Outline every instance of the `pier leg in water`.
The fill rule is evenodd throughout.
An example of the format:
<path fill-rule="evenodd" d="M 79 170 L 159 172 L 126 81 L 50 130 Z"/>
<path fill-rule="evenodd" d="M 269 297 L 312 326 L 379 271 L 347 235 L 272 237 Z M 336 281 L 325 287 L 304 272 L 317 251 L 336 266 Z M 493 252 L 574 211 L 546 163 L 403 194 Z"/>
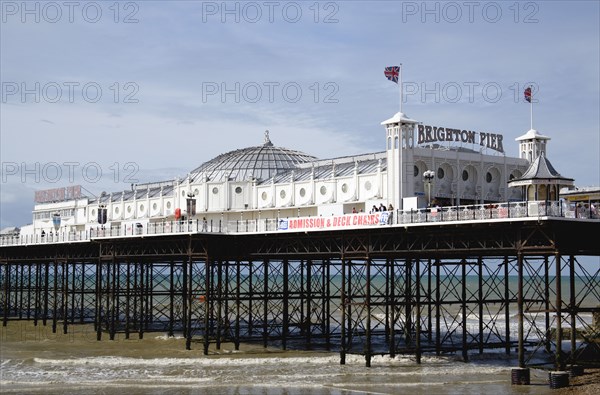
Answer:
<path fill-rule="evenodd" d="M 395 301 L 395 259 L 388 259 L 388 270 L 389 276 L 386 280 L 388 284 L 390 305 L 390 321 L 389 352 L 391 358 L 395 358 L 396 352 L 396 336 L 395 329 L 397 317 L 396 312 L 397 307 Z"/>
<path fill-rule="evenodd" d="M 420 292 L 421 286 L 421 280 L 420 259 L 415 260 L 416 292 L 415 299 L 416 319 L 415 349 L 416 361 L 419 364 L 421 364 L 421 358 L 422 354 L 421 345 L 421 296 Z"/>
<path fill-rule="evenodd" d="M 562 257 L 559 253 L 556 256 L 556 306 L 555 304 L 556 312 L 556 342 L 555 365 L 557 371 L 561 371 L 564 370 L 564 364 L 562 348 L 562 294 L 561 283 L 562 261 Z"/>
<path fill-rule="evenodd" d="M 240 344 L 240 325 L 241 303 L 241 262 L 238 260 L 236 260 L 236 280 L 235 303 L 235 331 L 234 344 L 235 350 L 239 350 Z"/>
<path fill-rule="evenodd" d="M 52 292 L 52 333 L 56 333 L 56 326 L 58 318 L 58 265 L 58 261 L 54 259 L 54 273 L 51 274 L 54 279 L 54 286 Z"/>
<path fill-rule="evenodd" d="M 346 260 L 342 256 L 341 283 L 341 302 L 340 300 L 342 310 L 341 323 L 341 335 L 340 358 L 340 364 L 345 366 L 346 358 L 346 317 L 347 313 L 346 308 L 347 300 L 346 291 L 347 293 L 346 280 Z"/>
<path fill-rule="evenodd" d="M 505 328 L 505 354 L 509 356 L 511 351 L 510 334 L 510 305 L 509 301 L 510 299 L 509 276 L 509 259 L 506 255 L 504 258 L 504 294 L 505 318 L 504 322 Z"/>
<path fill-rule="evenodd" d="M 462 302 L 462 356 L 464 362 L 468 362 L 467 329 L 467 307 L 466 274 L 467 261 L 464 258 L 461 264 L 462 274 L 462 280 L 461 278 L 462 288 L 461 296 Z"/>
<path fill-rule="evenodd" d="M 517 295 L 518 315 L 518 363 L 520 368 L 525 368 L 524 345 L 524 321 L 523 313 L 524 315 L 523 306 L 523 256 L 520 252 L 517 257 L 518 283 L 517 289 L 518 297 Z"/>
<path fill-rule="evenodd" d="M 282 349 L 287 351 L 287 340 L 289 329 L 289 283 L 289 263 L 287 259 L 283 259 L 283 308 L 282 343 Z"/>
<path fill-rule="evenodd" d="M 371 259 L 367 257 L 366 266 L 366 298 L 365 302 L 367 310 L 366 315 L 366 332 L 365 353 L 366 367 L 371 367 L 371 328 Z"/>
<path fill-rule="evenodd" d="M 204 355 L 208 355 L 209 348 L 210 316 L 210 301 L 212 298 L 212 290 L 211 286 L 212 272 L 212 268 L 213 266 L 208 258 L 207 258 L 205 262 L 205 301 L 203 305 L 204 313 L 204 326 L 203 347 L 203 351 Z"/>

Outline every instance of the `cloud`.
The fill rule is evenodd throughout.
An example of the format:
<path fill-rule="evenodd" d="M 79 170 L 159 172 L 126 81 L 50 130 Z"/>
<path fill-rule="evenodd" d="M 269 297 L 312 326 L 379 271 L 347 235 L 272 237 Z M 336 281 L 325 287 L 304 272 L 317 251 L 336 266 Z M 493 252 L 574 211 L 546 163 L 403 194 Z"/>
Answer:
<path fill-rule="evenodd" d="M 226 16 L 224 24 L 220 7 L 215 15 L 207 14 L 207 2 L 133 2 L 138 8 L 121 8 L 116 20 L 109 3 L 97 3 L 104 8 L 101 20 L 90 24 L 78 13 L 73 23 L 63 19 L 57 23 L 22 21 L 19 15 L 0 25 L 2 100 L 0 126 L 0 156 L 3 162 L 46 164 L 52 162 L 98 163 L 107 177 L 120 168 L 118 180 L 102 188 L 128 188 L 121 176 L 128 162 L 137 165 L 140 179 L 149 180 L 181 176 L 213 157 L 234 149 L 261 144 L 263 131 L 269 129 L 274 144 L 324 158 L 384 150 L 384 131 L 379 123 L 399 110 L 398 86 L 384 79 L 383 67 L 403 63 L 403 80 L 419 90 L 407 96 L 402 111 L 427 124 L 503 133 L 507 154 L 516 155 L 517 144 L 513 140 L 529 129 L 529 107 L 521 98 L 524 85 L 533 81 L 539 88 L 534 111 L 534 127 L 552 138 L 548 146 L 549 158 L 558 171 L 584 185 L 600 185 L 599 157 L 600 103 L 600 46 L 597 2 L 570 2 L 488 3 L 488 14 L 483 14 L 484 4 L 477 3 L 471 18 L 465 4 L 436 2 L 426 6 L 435 10 L 427 15 L 422 2 L 354 2 L 298 3 L 303 13 L 298 21 L 290 22 L 291 14 L 282 14 L 283 4 L 276 9 L 271 22 L 264 3 L 260 19 L 252 24 L 247 3 L 239 2 L 239 14 Z M 7 199 L 2 205 L 15 224 L 30 221 L 31 206 L 4 194 Z M 501 96 L 496 102 L 484 94 L 484 86 L 500 87 Z M 500 20 L 490 23 L 494 4 L 502 9 Z M 453 22 L 450 3 L 462 8 L 460 18 Z M 457 85 L 463 89 L 457 101 L 452 100 L 451 89 Z M 29 193 L 38 185 L 26 184 L 27 189 L 11 189 L 12 193 Z M 18 203 L 22 218 L 18 221 L 10 207 Z M 298 101 L 291 95 L 297 86 L 302 90 Z M 472 96 L 465 85 L 477 83 Z M 208 88 L 220 89 L 209 95 Z M 56 86 L 61 96 L 56 101 Z M 135 23 L 123 23 L 127 17 Z"/>

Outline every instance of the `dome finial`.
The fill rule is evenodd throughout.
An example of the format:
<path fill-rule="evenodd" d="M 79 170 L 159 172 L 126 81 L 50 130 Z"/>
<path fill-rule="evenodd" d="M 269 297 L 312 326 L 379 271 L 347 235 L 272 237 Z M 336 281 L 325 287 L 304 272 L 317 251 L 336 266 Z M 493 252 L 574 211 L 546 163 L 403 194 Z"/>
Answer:
<path fill-rule="evenodd" d="M 269 132 L 267 129 L 264 133 L 264 146 L 271 146 L 273 145 L 271 141 L 270 140 L 269 136 Z"/>

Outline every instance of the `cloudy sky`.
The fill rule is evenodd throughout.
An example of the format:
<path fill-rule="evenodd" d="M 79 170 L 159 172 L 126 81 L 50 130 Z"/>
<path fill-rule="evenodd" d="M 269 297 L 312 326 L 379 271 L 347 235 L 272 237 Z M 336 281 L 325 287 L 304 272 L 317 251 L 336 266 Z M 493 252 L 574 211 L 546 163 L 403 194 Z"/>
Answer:
<path fill-rule="evenodd" d="M 2 84 L 0 151 L 2 165 L 0 227 L 30 223 L 34 190 L 81 184 L 90 194 L 128 189 L 131 182 L 172 179 L 185 174 L 207 160 L 230 150 L 261 144 L 267 128 L 274 144 L 324 158 L 384 150 L 384 131 L 380 123 L 399 110 L 398 86 L 383 76 L 384 67 L 402 64 L 405 87 L 404 113 L 425 124 L 503 134 L 506 155 L 517 156 L 516 138 L 530 129 L 530 105 L 523 100 L 523 89 L 530 84 L 534 87 L 533 125 L 550 138 L 548 157 L 562 175 L 575 178 L 577 186 L 600 185 L 600 41 L 600 13 L 598 1 L 476 2 L 324 1 L 223 2 L 179 1 L 37 2 L 1 1 L 0 76 Z"/>

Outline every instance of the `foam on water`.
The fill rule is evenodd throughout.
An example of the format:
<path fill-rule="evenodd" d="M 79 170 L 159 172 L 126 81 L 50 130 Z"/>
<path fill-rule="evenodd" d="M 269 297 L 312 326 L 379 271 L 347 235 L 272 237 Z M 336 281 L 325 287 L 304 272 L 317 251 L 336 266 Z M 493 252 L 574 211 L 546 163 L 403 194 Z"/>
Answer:
<path fill-rule="evenodd" d="M 95 368 L 99 371 L 110 369 L 117 369 L 124 375 L 129 370 L 133 372 L 141 370 L 169 368 L 175 367 L 179 370 L 192 369 L 243 368 L 247 370 L 260 368 L 267 369 L 275 368 L 286 371 L 290 370 L 294 373 L 297 369 L 322 370 L 324 366 L 339 366 L 339 356 L 288 357 L 232 358 L 227 357 L 183 358 L 153 358 L 149 359 L 122 357 L 94 357 L 59 359 L 33 358 L 34 365 L 48 365 L 56 367 L 44 370 L 55 375 L 64 376 L 69 375 L 70 367 L 80 367 L 92 372 Z M 441 374 L 472 373 L 493 374 L 506 370 L 504 366 L 483 366 L 477 363 L 465 364 L 456 364 L 456 357 L 446 357 L 424 356 L 420 366 L 416 365 L 413 358 L 405 356 L 396 357 L 382 356 L 372 356 L 372 364 L 380 368 L 393 367 L 418 367 L 418 371 L 393 371 L 397 375 Z M 353 367 L 364 367 L 365 360 L 363 356 L 357 355 L 346 355 L 346 366 Z"/>
<path fill-rule="evenodd" d="M 295 366 L 303 364 L 319 365 L 335 363 L 339 363 L 339 356 L 315 357 L 281 357 L 241 358 L 210 357 L 202 358 L 156 358 L 146 359 L 142 358 L 120 357 L 107 356 L 109 357 L 94 357 L 59 359 L 33 358 L 35 363 L 40 364 L 63 366 L 70 365 L 93 365 L 105 367 L 138 366 L 208 366 L 212 367 L 221 366 L 237 367 L 242 366 L 262 366 L 266 365 L 281 366 Z M 353 357 L 347 358 L 347 362 L 352 363 Z M 358 358 L 362 358 L 360 362 L 364 364 L 364 358 L 356 356 Z"/>
<path fill-rule="evenodd" d="M 185 337 L 181 335 L 171 336 L 170 336 L 166 334 L 162 335 L 156 336 L 154 338 L 158 340 L 163 340 L 167 341 L 176 340 L 181 340 L 185 339 Z"/>
<path fill-rule="evenodd" d="M 360 355 L 346 355 L 346 365 L 340 365 L 339 354 L 313 355 L 300 355 L 290 352 L 288 356 L 274 356 L 267 353 L 260 356 L 228 355 L 181 358 L 140 358 L 120 356 L 100 356 L 57 358 L 33 357 L 26 360 L 11 359 L 2 362 L 3 378 L 0 384 L 8 389 L 21 388 L 20 393 L 42 390 L 46 386 L 69 389 L 66 391 L 84 393 L 110 390 L 111 392 L 141 394 L 149 390 L 153 393 L 169 392 L 200 393 L 239 393 L 288 394 L 315 393 L 332 394 L 366 392 L 371 394 L 396 393 L 402 387 L 409 391 L 419 391 L 452 394 L 458 388 L 469 385 L 484 386 L 510 386 L 510 365 L 503 355 L 474 355 L 472 363 L 462 363 L 457 355 L 440 356 L 424 355 L 420 365 L 415 362 L 414 356 L 400 356 L 376 355 L 371 358 L 373 368 L 365 369 L 365 357 Z"/>

